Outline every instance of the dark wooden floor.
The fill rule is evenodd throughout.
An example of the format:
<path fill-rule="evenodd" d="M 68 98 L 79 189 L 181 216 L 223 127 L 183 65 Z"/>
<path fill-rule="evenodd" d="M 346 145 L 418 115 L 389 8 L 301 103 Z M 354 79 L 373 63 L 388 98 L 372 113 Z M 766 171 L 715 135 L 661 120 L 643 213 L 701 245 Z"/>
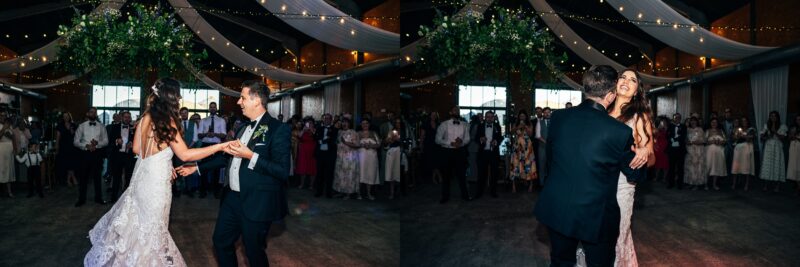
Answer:
<path fill-rule="evenodd" d="M 633 236 L 639 261 L 642 266 L 800 266 L 800 197 L 794 195 L 793 186 L 785 184 L 781 193 L 762 192 L 758 183 L 757 190 L 732 192 L 727 184 L 722 191 L 699 191 L 666 189 L 664 183 L 652 183 L 652 191 L 644 196 L 643 206 L 636 207 L 633 216 Z M 549 244 L 546 231 L 531 214 L 537 193 L 522 193 L 512 194 L 504 190 L 497 199 L 487 198 L 466 202 L 456 198 L 445 204 L 438 204 L 440 186 L 425 185 L 416 189 L 410 197 L 403 199 L 401 214 L 401 266 L 547 266 L 549 261 Z M 453 184 L 452 195 L 459 196 L 458 188 Z"/>
<path fill-rule="evenodd" d="M 273 266 L 396 266 L 400 259 L 399 213 L 388 200 L 367 201 L 314 198 L 309 190 L 289 189 L 291 216 L 286 218 L 286 228 L 274 227 L 274 236 L 269 239 L 267 251 L 270 262 Z M 91 246 L 87 236 L 88 231 L 112 205 L 99 205 L 89 202 L 81 208 L 72 207 L 77 196 L 77 188 L 60 187 L 43 199 L 37 197 L 28 199 L 23 185 L 16 185 L 16 199 L 0 198 L 0 266 L 81 266 L 84 256 Z M 211 238 L 217 214 L 219 202 L 212 197 L 201 199 L 183 197 L 174 199 L 171 214 L 170 231 L 188 266 L 216 266 L 212 250 Z M 93 199 L 90 186 L 89 200 Z"/>

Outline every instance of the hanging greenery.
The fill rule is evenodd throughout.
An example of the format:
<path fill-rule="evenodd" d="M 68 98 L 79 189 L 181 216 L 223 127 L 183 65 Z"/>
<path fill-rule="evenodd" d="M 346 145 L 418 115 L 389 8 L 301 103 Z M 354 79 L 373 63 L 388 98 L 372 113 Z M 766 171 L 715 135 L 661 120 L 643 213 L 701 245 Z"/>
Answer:
<path fill-rule="evenodd" d="M 206 51 L 197 52 L 193 49 L 192 32 L 174 18 L 173 13 L 168 13 L 156 7 L 148 8 L 140 4 L 133 4 L 133 10 L 124 17 L 118 10 L 109 9 L 95 14 L 77 15 L 72 19 L 72 25 L 59 25 L 58 34 L 66 40 L 59 46 L 57 67 L 65 71 L 80 75 L 91 72 L 93 78 L 106 79 L 131 79 L 145 81 L 148 73 L 155 72 L 160 76 L 170 76 L 188 79 L 192 77 L 184 64 L 188 64 L 197 69 L 201 60 L 207 58 Z"/>
<path fill-rule="evenodd" d="M 524 82 L 529 83 L 536 78 L 553 81 L 559 72 L 556 67 L 557 63 L 566 60 L 566 53 L 557 56 L 554 51 L 553 38 L 545 28 L 540 28 L 534 18 L 523 11 L 495 8 L 493 14 L 489 17 L 477 12 L 469 12 L 464 16 L 453 18 L 438 13 L 432 26 L 421 26 L 418 34 L 428 40 L 419 48 L 420 70 L 440 74 L 450 71 L 457 71 L 459 79 L 478 79 L 483 78 L 508 79 L 509 72 L 520 72 Z"/>

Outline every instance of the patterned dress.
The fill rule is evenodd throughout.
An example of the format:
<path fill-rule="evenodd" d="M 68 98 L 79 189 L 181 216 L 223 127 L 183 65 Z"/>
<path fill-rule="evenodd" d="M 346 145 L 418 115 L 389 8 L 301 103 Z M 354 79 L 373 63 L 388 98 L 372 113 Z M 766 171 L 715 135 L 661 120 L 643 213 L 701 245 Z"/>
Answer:
<path fill-rule="evenodd" d="M 511 180 L 521 179 L 524 180 L 533 180 L 537 171 L 535 161 L 533 142 L 523 128 L 518 128 L 515 133 L 513 147 L 514 150 L 511 156 L 511 167 L 510 176 Z"/>
<path fill-rule="evenodd" d="M 783 147 L 783 142 L 774 135 L 769 135 L 764 143 L 763 157 L 762 162 L 760 176 L 761 179 L 769 181 L 775 181 L 784 182 L 786 178 L 786 171 Z M 786 135 L 787 131 L 787 127 L 785 125 L 781 125 L 776 134 L 782 135 Z M 760 134 L 767 133 L 767 126 L 766 124 Z"/>
<path fill-rule="evenodd" d="M 694 142 L 701 143 L 705 140 L 703 128 L 698 127 L 687 129 L 687 152 L 685 160 L 684 172 L 685 182 L 690 185 L 702 185 L 706 184 L 706 173 L 704 170 L 704 156 L 705 152 L 704 145 L 700 144 L 696 145 L 689 145 L 688 142 Z"/>
<path fill-rule="evenodd" d="M 800 181 L 800 141 L 791 139 L 788 157 L 787 180 Z M 795 135 L 790 138 L 800 138 L 800 130 L 795 127 L 794 131 Z"/>
<path fill-rule="evenodd" d="M 344 142 L 356 144 L 358 143 L 358 134 L 353 130 L 339 131 L 339 141 L 337 145 L 337 155 L 335 167 L 335 174 L 333 184 L 333 189 L 339 192 L 347 194 L 357 193 L 359 188 L 359 178 L 358 174 L 359 168 L 359 157 L 358 150 L 345 144 Z"/>
<path fill-rule="evenodd" d="M 379 143 L 378 135 L 370 131 L 366 137 L 359 139 L 359 143 L 362 147 L 358 149 L 359 159 L 359 182 L 370 185 L 380 184 L 378 151 L 377 149 L 371 148 L 366 148 L 363 146 L 372 146 L 380 144 Z"/>

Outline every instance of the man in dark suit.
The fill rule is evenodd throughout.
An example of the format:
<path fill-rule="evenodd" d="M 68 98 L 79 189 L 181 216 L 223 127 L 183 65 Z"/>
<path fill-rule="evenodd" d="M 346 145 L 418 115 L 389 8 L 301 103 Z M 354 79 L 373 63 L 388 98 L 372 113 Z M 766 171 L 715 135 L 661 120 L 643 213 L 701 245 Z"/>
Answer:
<path fill-rule="evenodd" d="M 198 142 L 197 132 L 195 130 L 195 123 L 189 119 L 189 110 L 185 107 L 181 107 L 179 111 L 181 128 L 183 129 L 183 133 L 182 137 L 187 147 L 194 147 Z M 190 184 L 198 178 L 197 175 L 192 175 L 185 177 L 181 177 L 173 183 L 172 189 L 173 191 L 173 196 L 180 197 L 182 191 L 190 197 L 194 197 L 193 193 L 190 189 Z M 178 167 L 187 163 L 182 161 L 177 157 L 173 157 L 173 166 Z"/>
<path fill-rule="evenodd" d="M 577 107 L 557 111 L 551 116 L 550 133 L 547 147 L 549 158 L 549 175 L 535 208 L 535 214 L 539 222 L 548 227 L 551 246 L 551 266 L 574 266 L 576 262 L 576 251 L 578 243 L 582 243 L 586 256 L 587 266 L 612 266 L 615 258 L 615 245 L 619 232 L 620 212 L 616 197 L 617 186 L 620 172 L 626 175 L 630 182 L 640 181 L 644 176 L 644 170 L 638 168 L 644 165 L 647 161 L 634 160 L 632 129 L 624 124 L 607 115 L 606 107 L 613 103 L 616 96 L 614 90 L 617 78 L 616 71 L 609 66 L 602 65 L 593 67 L 583 75 L 584 94 L 588 98 Z"/>
<path fill-rule="evenodd" d="M 495 119 L 495 114 L 491 111 L 487 111 L 484 117 L 484 121 L 478 125 L 478 129 L 476 133 L 476 138 L 479 143 L 477 163 L 478 172 L 477 191 L 475 195 L 475 199 L 481 198 L 488 179 L 489 181 L 489 190 L 490 194 L 493 198 L 497 198 L 496 189 L 497 180 L 500 176 L 498 167 L 499 165 L 499 146 L 502 142 L 503 138 L 500 125 Z"/>
<path fill-rule="evenodd" d="M 249 266 L 268 266 L 269 262 L 265 251 L 267 234 L 273 221 L 281 220 L 289 213 L 286 195 L 287 178 L 289 174 L 290 140 L 290 127 L 271 117 L 266 110 L 268 90 L 264 84 L 258 81 L 245 81 L 238 103 L 242 109 L 244 116 L 251 120 L 238 129 L 236 136 L 241 143 L 229 146 L 224 152 L 231 156 L 215 156 L 199 163 L 201 172 L 227 166 L 228 174 L 221 197 L 222 201 L 213 235 L 214 248 L 219 266 L 224 267 L 238 266 L 235 250 L 235 243 L 241 236 Z M 183 176 L 191 174 L 198 169 L 194 167 L 180 167 L 176 170 Z"/>
<path fill-rule="evenodd" d="M 132 147 L 135 132 L 134 128 L 131 124 L 131 115 L 129 111 L 124 111 L 119 114 L 121 119 L 120 123 L 108 125 L 108 137 L 113 143 L 109 147 L 109 158 L 110 174 L 112 177 L 110 201 L 115 202 L 119 196 L 120 191 L 124 191 L 122 180 L 123 174 L 125 178 L 124 184 L 126 188 L 130 181 L 135 163 L 135 159 Z"/>
<path fill-rule="evenodd" d="M 674 113 L 672 122 L 668 127 L 667 133 L 668 135 L 668 140 L 667 153 L 669 161 L 669 165 L 667 173 L 668 188 L 672 188 L 677 185 L 677 189 L 682 189 L 684 180 L 684 160 L 687 152 L 686 147 L 686 136 L 687 130 L 686 125 L 681 122 L 681 113 Z"/>
<path fill-rule="evenodd" d="M 322 117 L 322 124 L 316 129 L 314 138 L 317 144 L 316 146 L 315 153 L 317 165 L 317 175 L 314 186 L 316 191 L 315 197 L 319 197 L 323 195 L 323 191 L 327 198 L 331 198 L 333 192 L 332 185 L 335 169 L 336 156 L 337 145 L 336 140 L 338 136 L 338 130 L 332 126 L 332 118 L 331 114 L 324 114 Z"/>

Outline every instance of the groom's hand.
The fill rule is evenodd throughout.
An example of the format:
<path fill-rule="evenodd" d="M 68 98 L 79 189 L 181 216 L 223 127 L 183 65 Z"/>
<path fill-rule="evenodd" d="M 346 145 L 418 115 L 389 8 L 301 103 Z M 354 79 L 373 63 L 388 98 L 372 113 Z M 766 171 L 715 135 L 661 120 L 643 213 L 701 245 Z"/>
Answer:
<path fill-rule="evenodd" d="M 246 146 L 237 141 L 236 143 L 233 143 L 228 146 L 225 150 L 225 152 L 235 157 L 239 157 L 245 159 L 251 159 L 253 155 L 253 152 Z"/>
<path fill-rule="evenodd" d="M 198 166 L 196 165 L 192 165 L 194 166 L 181 166 L 177 168 L 174 169 L 174 171 L 178 173 L 180 175 L 186 177 L 184 176 L 189 176 L 193 174 L 198 171 Z"/>

